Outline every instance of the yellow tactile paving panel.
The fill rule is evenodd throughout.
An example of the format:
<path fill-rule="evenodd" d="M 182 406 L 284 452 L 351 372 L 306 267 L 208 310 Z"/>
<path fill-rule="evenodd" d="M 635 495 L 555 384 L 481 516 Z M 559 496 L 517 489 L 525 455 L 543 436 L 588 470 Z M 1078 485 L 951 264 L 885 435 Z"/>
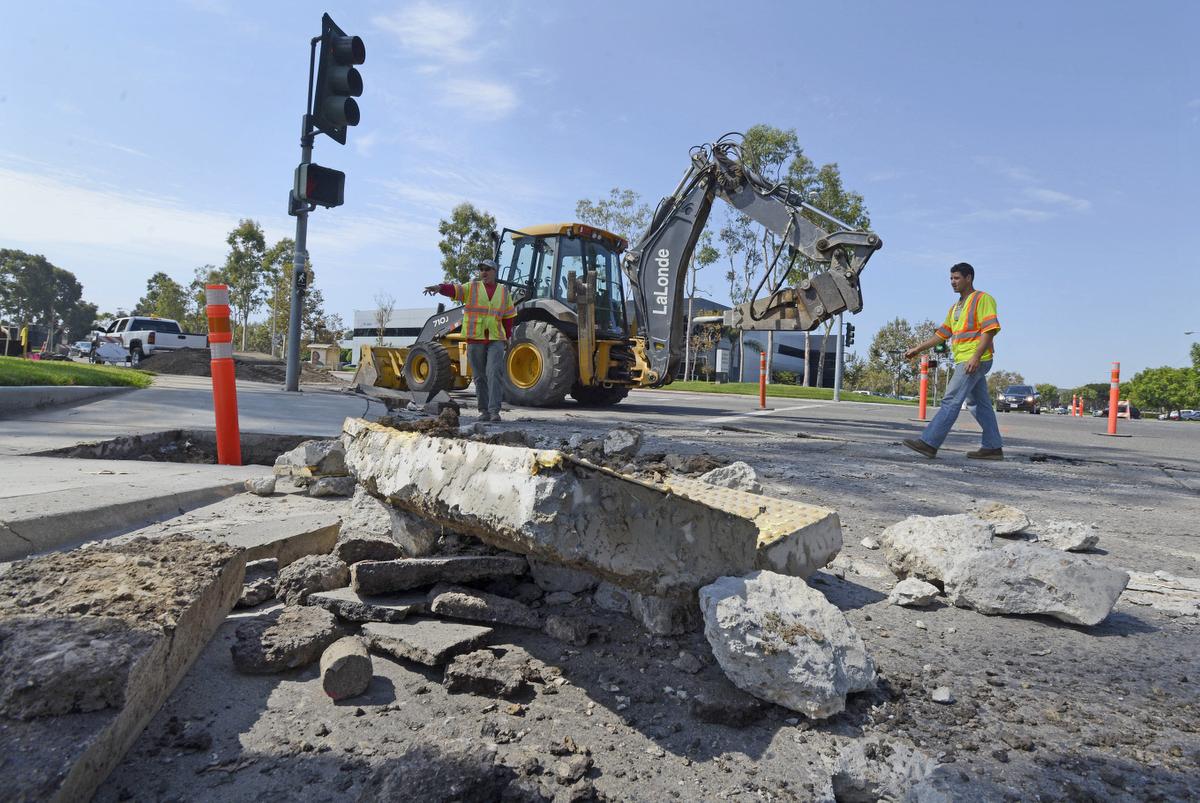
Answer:
<path fill-rule="evenodd" d="M 663 484 L 679 495 L 715 508 L 752 520 L 759 527 L 758 546 L 763 547 L 806 527 L 817 523 L 836 513 L 831 509 L 719 487 L 685 477 L 672 475 Z"/>

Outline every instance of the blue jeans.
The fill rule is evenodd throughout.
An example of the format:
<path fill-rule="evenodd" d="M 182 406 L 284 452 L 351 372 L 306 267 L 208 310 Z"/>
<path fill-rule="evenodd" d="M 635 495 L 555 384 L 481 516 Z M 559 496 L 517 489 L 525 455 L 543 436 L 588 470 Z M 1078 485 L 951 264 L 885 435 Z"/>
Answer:
<path fill-rule="evenodd" d="M 1002 441 L 990 396 L 986 376 L 992 366 L 992 361 L 980 361 L 977 371 L 970 373 L 965 372 L 965 363 L 957 364 L 947 387 L 938 412 L 922 433 L 921 440 L 936 448 L 942 445 L 958 416 L 964 400 L 982 429 L 982 447 L 989 449 L 1002 448 Z"/>
<path fill-rule="evenodd" d="M 488 343 L 467 344 L 467 353 L 476 389 L 478 410 L 482 413 L 495 414 L 500 413 L 503 396 L 503 378 L 505 370 L 506 343 L 502 341 L 492 341 Z"/>

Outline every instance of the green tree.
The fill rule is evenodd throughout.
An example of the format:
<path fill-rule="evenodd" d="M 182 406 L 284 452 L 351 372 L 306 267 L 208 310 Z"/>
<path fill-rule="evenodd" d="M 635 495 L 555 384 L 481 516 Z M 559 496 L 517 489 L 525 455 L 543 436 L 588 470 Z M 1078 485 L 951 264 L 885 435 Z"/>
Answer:
<path fill-rule="evenodd" d="M 290 316 L 290 297 L 295 245 L 293 238 L 283 237 L 266 251 L 263 258 L 264 276 L 269 311 L 267 348 L 262 350 L 276 356 L 282 351 L 278 346 L 282 339 L 282 331 L 286 330 L 286 323 Z"/>
<path fill-rule="evenodd" d="M 14 249 L 0 249 L 0 317 L 7 318 L 20 325 L 36 324 L 48 327 L 51 342 L 55 339 L 61 323 L 74 317 L 81 301 L 82 287 L 72 272 L 54 266 L 42 255 L 33 255 Z M 42 343 L 30 343 L 30 348 L 41 347 Z"/>
<path fill-rule="evenodd" d="M 210 284 L 222 284 L 226 282 L 223 272 L 210 264 L 194 268 L 193 277 L 187 286 L 186 297 L 186 309 L 184 317 L 184 331 L 199 332 L 207 332 L 206 302 L 205 287 Z"/>
<path fill-rule="evenodd" d="M 80 301 L 66 312 L 61 318 L 63 326 L 70 340 L 80 340 L 85 338 L 93 329 L 97 328 L 97 322 L 98 314 L 96 305 L 90 302 Z"/>
<path fill-rule="evenodd" d="M 1165 367 L 1143 370 L 1135 375 L 1129 384 L 1130 397 L 1136 406 L 1167 411 L 1200 407 L 1200 371 L 1190 368 Z"/>
<path fill-rule="evenodd" d="M 614 187 L 610 192 L 609 197 L 593 201 L 584 198 L 577 202 L 575 210 L 576 217 L 581 222 L 598 227 L 624 238 L 631 244 L 636 243 L 648 227 L 651 219 L 651 209 L 634 190 Z"/>
<path fill-rule="evenodd" d="M 133 314 L 168 318 L 183 322 L 187 313 L 187 291 L 178 283 L 165 273 L 160 271 L 152 275 L 147 283 L 145 295 L 138 301 L 133 310 Z"/>
<path fill-rule="evenodd" d="M 234 313 L 234 320 L 241 331 L 242 349 L 247 349 L 249 318 L 257 308 L 261 306 L 266 296 L 264 285 L 265 272 L 264 259 L 266 249 L 265 238 L 259 223 L 250 219 L 243 219 L 235 229 L 227 236 L 226 241 L 230 248 L 222 274 L 223 278 L 229 287 L 231 307 Z"/>
<path fill-rule="evenodd" d="M 1200 371 L 1200 342 L 1191 344 L 1190 353 L 1193 370 Z"/>
<path fill-rule="evenodd" d="M 874 337 L 868 350 L 867 367 L 879 373 L 870 378 L 877 384 L 880 372 L 890 377 L 891 392 L 894 396 L 899 394 L 901 385 L 914 377 L 914 363 L 904 358 L 904 351 L 922 341 L 916 330 L 905 318 L 897 317 L 880 328 Z"/>
<path fill-rule="evenodd" d="M 692 333 L 692 322 L 694 315 L 694 304 L 697 288 L 699 271 L 719 260 L 720 254 L 712 243 L 712 233 L 706 230 L 701 235 L 691 260 L 689 272 L 690 280 L 690 289 L 688 293 L 687 332 Z M 691 379 L 695 357 L 700 351 L 693 347 L 692 341 L 699 335 L 691 334 L 685 344 L 685 379 Z M 711 344 L 702 350 L 713 347 Z M 711 340 L 715 344 L 716 336 Z M 710 338 L 705 337 L 705 343 Z"/>
<path fill-rule="evenodd" d="M 1058 407 L 1060 403 L 1060 391 L 1058 387 L 1052 384 L 1046 383 L 1036 384 L 1035 388 L 1040 396 L 1042 405 L 1052 407 Z"/>
<path fill-rule="evenodd" d="M 494 250 L 491 236 L 496 227 L 495 217 L 485 211 L 478 210 L 471 203 L 461 203 L 452 210 L 449 219 L 439 221 L 438 229 L 441 239 L 438 246 L 443 256 L 442 265 L 445 278 L 450 282 L 465 283 L 470 279 L 471 270 L 478 261 L 492 257 Z"/>
<path fill-rule="evenodd" d="M 844 357 L 843 368 L 843 386 L 848 389 L 863 389 L 862 384 L 868 363 L 858 355 L 852 353 Z"/>

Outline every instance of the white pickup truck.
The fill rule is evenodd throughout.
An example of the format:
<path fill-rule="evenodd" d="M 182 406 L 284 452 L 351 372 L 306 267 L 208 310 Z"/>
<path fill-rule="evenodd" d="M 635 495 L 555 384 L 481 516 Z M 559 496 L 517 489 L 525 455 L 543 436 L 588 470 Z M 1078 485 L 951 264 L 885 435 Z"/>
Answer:
<path fill-rule="evenodd" d="M 178 322 L 170 319 L 140 316 L 117 318 L 104 330 L 93 333 L 92 362 L 111 361 L 115 348 L 123 348 L 127 354 L 127 362 L 136 367 L 144 356 L 148 356 L 158 350 L 174 350 L 187 348 L 202 349 L 209 347 L 207 335 L 184 333 Z"/>

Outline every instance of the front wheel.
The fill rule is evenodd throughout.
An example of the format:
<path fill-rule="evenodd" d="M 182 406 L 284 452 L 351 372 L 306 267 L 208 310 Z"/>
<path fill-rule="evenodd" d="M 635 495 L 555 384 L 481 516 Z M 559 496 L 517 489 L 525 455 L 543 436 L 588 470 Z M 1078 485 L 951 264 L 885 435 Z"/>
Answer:
<path fill-rule="evenodd" d="M 410 348 L 402 370 L 403 376 L 409 390 L 433 395 L 450 387 L 453 380 L 450 357 L 445 347 L 435 342 L 416 343 Z"/>
<path fill-rule="evenodd" d="M 130 349 L 129 358 L 130 366 L 135 368 L 139 366 L 144 357 L 144 353 L 140 345 Z"/>
<path fill-rule="evenodd" d="M 516 327 L 508 349 L 504 379 L 506 399 L 514 404 L 524 406 L 548 406 L 561 403 L 579 377 L 574 343 L 558 328 L 544 321 L 526 321 Z"/>

